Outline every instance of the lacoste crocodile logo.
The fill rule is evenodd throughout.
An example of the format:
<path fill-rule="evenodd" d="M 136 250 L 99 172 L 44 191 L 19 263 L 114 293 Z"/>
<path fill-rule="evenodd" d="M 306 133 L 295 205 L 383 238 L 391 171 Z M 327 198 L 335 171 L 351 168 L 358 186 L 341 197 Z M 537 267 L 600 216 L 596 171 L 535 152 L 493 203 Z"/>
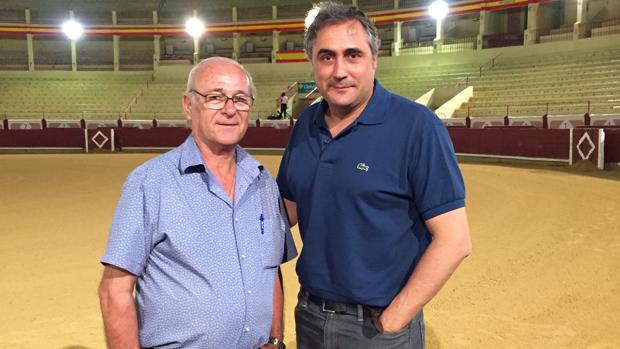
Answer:
<path fill-rule="evenodd" d="M 369 170 L 369 166 L 362 162 L 361 162 L 357 164 L 356 168 L 359 170 L 368 172 Z"/>

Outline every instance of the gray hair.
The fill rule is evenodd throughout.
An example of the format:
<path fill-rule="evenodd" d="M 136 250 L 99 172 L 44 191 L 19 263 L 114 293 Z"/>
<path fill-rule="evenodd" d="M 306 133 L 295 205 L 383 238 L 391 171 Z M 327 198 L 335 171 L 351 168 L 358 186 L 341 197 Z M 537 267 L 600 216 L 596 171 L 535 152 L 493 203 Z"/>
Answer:
<path fill-rule="evenodd" d="M 337 24 L 350 20 L 357 20 L 362 26 L 368 35 L 368 42 L 373 55 L 377 55 L 381 42 L 376 28 L 372 21 L 367 17 L 365 13 L 355 6 L 342 4 L 329 1 L 324 1 L 315 6 L 309 13 L 319 10 L 315 18 L 306 31 L 304 41 L 304 47 L 308 58 L 312 61 L 312 49 L 319 30 L 326 25 Z"/>
<path fill-rule="evenodd" d="M 243 71 L 246 76 L 248 81 L 248 85 L 250 88 L 250 92 L 252 96 L 256 97 L 256 88 L 250 73 L 241 64 L 234 60 L 229 58 L 223 57 L 211 57 L 201 61 L 193 67 L 189 73 L 188 78 L 186 92 L 190 92 L 194 88 L 195 76 L 203 69 L 207 68 L 209 64 L 219 62 L 223 62 L 235 65 L 236 66 Z"/>

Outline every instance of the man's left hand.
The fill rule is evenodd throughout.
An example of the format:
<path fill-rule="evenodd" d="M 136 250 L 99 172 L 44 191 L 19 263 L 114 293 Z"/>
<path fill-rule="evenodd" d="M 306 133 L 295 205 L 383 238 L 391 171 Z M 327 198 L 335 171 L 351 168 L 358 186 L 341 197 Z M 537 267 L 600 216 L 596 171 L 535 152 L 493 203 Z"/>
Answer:
<path fill-rule="evenodd" d="M 408 322 L 401 324 L 402 321 L 397 321 L 400 319 L 394 319 L 386 318 L 386 311 L 380 316 L 372 319 L 374 325 L 379 332 L 384 333 L 388 333 L 392 334 L 400 332 L 407 324 Z"/>
<path fill-rule="evenodd" d="M 262 344 L 261 349 L 279 349 L 277 345 L 270 343 L 268 343 L 263 345 Z"/>

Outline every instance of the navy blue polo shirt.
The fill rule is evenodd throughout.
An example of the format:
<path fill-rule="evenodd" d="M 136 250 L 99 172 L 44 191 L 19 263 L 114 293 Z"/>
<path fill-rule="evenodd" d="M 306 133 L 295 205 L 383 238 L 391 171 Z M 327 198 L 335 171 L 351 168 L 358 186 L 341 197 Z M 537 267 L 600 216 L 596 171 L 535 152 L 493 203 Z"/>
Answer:
<path fill-rule="evenodd" d="M 335 301 L 386 307 L 406 283 L 417 263 L 431 241 L 431 236 L 424 222 L 432 217 L 465 206 L 465 188 L 447 130 L 436 116 L 425 107 L 386 90 L 375 80 L 373 95 L 359 118 L 333 139 L 323 118 L 328 107 L 325 101 L 315 104 L 304 111 L 295 126 L 281 164 L 277 180 L 282 196 L 297 203 L 298 220 L 303 246 L 296 268 L 301 286 L 312 294 Z"/>

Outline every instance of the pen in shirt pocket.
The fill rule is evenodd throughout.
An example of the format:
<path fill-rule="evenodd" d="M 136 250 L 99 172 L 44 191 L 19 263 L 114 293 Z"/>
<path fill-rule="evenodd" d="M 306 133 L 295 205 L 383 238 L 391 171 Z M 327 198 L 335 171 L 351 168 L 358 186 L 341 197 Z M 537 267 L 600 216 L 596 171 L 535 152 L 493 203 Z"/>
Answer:
<path fill-rule="evenodd" d="M 261 213 L 259 217 L 260 225 L 261 234 L 264 234 L 264 221 L 265 219 L 263 214 Z"/>

